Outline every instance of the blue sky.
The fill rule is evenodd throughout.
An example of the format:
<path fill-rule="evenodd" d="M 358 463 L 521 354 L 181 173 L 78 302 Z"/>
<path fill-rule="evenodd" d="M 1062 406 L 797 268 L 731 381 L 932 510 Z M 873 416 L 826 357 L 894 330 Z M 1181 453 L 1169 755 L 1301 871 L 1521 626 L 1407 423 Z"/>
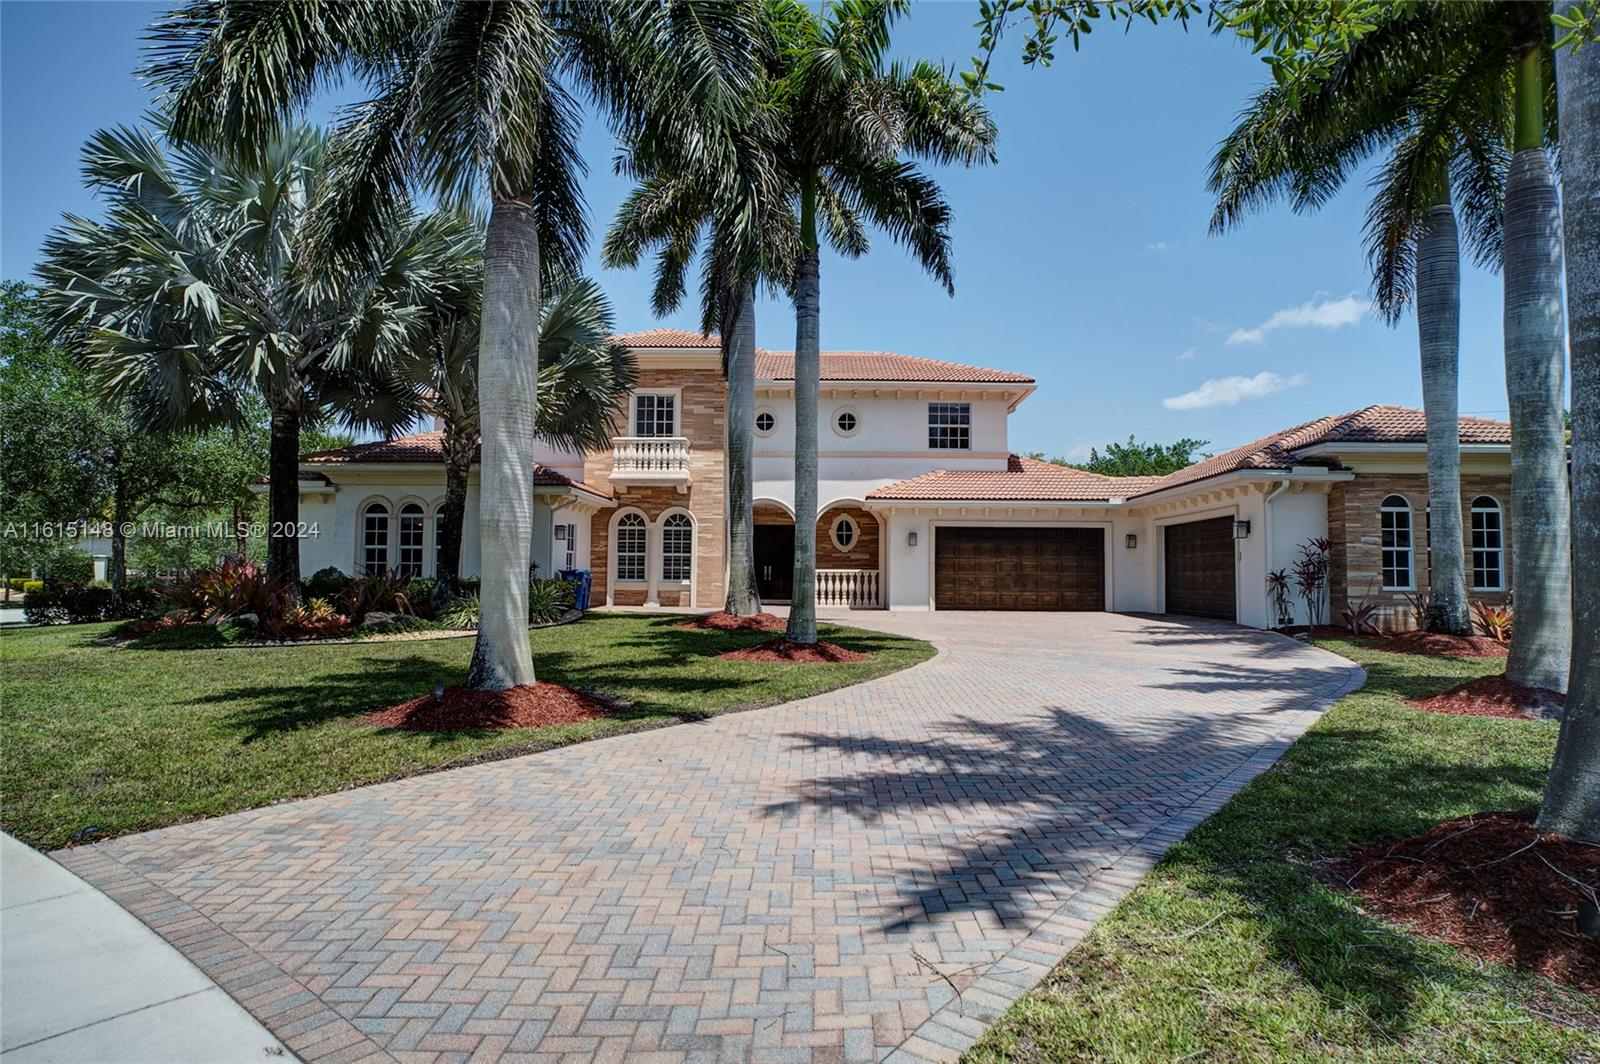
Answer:
<path fill-rule="evenodd" d="M 1080 456 L 1090 445 L 1127 437 L 1208 439 L 1214 451 L 1311 418 L 1380 401 L 1420 406 L 1414 318 L 1391 330 L 1363 312 L 1369 285 L 1360 243 L 1364 179 L 1311 218 L 1276 208 L 1227 237 L 1207 237 L 1206 160 L 1246 98 L 1262 83 L 1266 69 L 1239 44 L 1198 31 L 1140 25 L 1129 34 L 1103 27 L 1076 54 L 1063 46 L 1052 69 L 1026 71 L 1003 57 L 996 70 L 1007 91 L 988 98 L 1000 128 L 999 165 L 938 174 L 955 209 L 956 297 L 950 298 L 884 238 L 860 261 L 824 258 L 822 277 L 822 337 L 824 348 L 882 349 L 1028 372 L 1039 378 L 1039 390 L 1012 417 L 1012 449 Z M 0 4 L 0 277 L 28 278 L 44 235 L 64 211 L 92 213 L 96 205 L 78 183 L 77 149 L 96 127 L 139 119 L 150 99 L 133 76 L 141 31 L 157 8 L 138 4 L 7 2 Z M 1473 268 L 1463 280 L 1462 411 L 1504 417 L 1500 281 Z M 921 5 L 897 36 L 897 50 L 964 66 L 972 50 L 975 2 Z M 585 185 L 594 229 L 603 228 L 628 188 L 610 172 L 612 141 L 602 126 L 591 123 L 584 136 L 591 173 Z M 599 271 L 625 329 L 648 327 L 649 272 Z M 764 347 L 793 347 L 792 311 L 785 300 L 761 307 L 757 336 Z M 695 328 L 699 313 L 688 306 L 665 324 Z"/>

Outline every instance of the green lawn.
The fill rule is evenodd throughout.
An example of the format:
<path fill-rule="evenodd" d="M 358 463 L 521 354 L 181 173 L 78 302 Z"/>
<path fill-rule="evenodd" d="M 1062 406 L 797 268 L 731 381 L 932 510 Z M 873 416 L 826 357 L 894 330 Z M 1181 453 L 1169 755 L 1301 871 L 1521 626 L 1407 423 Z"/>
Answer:
<path fill-rule="evenodd" d="M 825 624 L 824 638 L 873 656 L 863 663 L 811 665 L 762 664 L 716 660 L 722 651 L 768 639 L 771 635 L 683 630 L 678 615 L 594 614 L 575 624 L 533 632 L 535 665 L 540 678 L 630 701 L 632 710 L 603 720 L 542 729 L 424 734 L 377 729 L 357 722 L 361 714 L 463 679 L 472 648 L 471 638 L 256 649 L 182 650 L 110 648 L 92 643 L 115 627 L 110 624 L 6 631 L 0 638 L 0 825 L 41 849 L 66 845 L 91 825 L 101 838 L 479 760 L 521 753 L 625 730 L 791 700 L 898 670 L 932 656 L 932 647 L 920 641 Z"/>
<path fill-rule="evenodd" d="M 1349 897 L 1322 885 L 1316 867 L 1354 842 L 1411 836 L 1438 822 L 1474 811 L 1531 808 L 1539 798 L 1557 734 L 1553 723 L 1427 715 L 1407 708 L 1399 698 L 1436 693 L 1477 675 L 1501 671 L 1501 661 L 1460 661 L 1386 653 L 1343 642 L 1321 644 L 1366 666 L 1369 684 L 1331 709 L 1284 757 L 1179 845 L 1036 990 L 1018 1002 L 968 1056 L 969 1060 L 1213 1061 L 1339 1059 L 1487 1061 L 1600 1060 L 1600 1002 L 1552 983 L 1476 962 L 1449 947 L 1428 942 L 1361 915 Z"/>

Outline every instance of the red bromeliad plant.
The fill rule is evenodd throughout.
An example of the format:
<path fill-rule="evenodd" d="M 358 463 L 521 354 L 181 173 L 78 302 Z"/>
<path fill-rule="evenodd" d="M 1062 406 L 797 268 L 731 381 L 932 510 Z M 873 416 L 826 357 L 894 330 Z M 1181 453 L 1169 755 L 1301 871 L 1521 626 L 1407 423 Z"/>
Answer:
<path fill-rule="evenodd" d="M 1378 635 L 1382 633 L 1374 620 L 1378 609 L 1377 605 L 1362 599 L 1351 601 L 1342 612 L 1342 619 L 1352 633 L 1358 635 Z"/>
<path fill-rule="evenodd" d="M 344 612 L 357 621 L 374 612 L 409 614 L 414 612 L 409 596 L 409 590 L 412 579 L 411 575 L 395 570 L 370 574 L 352 581 L 342 597 Z"/>
<path fill-rule="evenodd" d="M 261 566 L 238 557 L 230 557 L 213 568 L 198 570 L 169 593 L 168 600 L 175 608 L 188 610 L 196 619 L 215 625 L 236 617 L 252 614 L 261 625 L 280 620 L 293 599 L 294 593 L 287 581 L 270 575 Z"/>
<path fill-rule="evenodd" d="M 1495 605 L 1476 599 L 1471 605 L 1474 620 L 1482 633 L 1502 643 L 1510 642 L 1514 624 L 1514 611 L 1512 606 L 1508 604 Z"/>

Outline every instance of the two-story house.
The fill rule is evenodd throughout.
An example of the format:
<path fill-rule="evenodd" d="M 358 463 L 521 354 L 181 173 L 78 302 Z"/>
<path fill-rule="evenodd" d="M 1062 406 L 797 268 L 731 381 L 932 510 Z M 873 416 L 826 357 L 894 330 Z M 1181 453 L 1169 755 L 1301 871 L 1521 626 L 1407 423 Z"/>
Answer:
<path fill-rule="evenodd" d="M 1268 571 L 1288 567 L 1309 538 L 1331 540 L 1328 602 L 1332 617 L 1352 598 L 1378 602 L 1390 626 L 1409 622 L 1409 598 L 1426 589 L 1428 520 L 1422 412 L 1377 405 L 1295 426 L 1162 477 L 1112 478 L 1011 455 L 1007 418 L 1037 387 L 1028 375 L 898 354 L 842 351 L 822 353 L 819 428 L 818 600 L 821 606 L 860 608 L 1174 612 L 1268 627 L 1275 619 L 1266 587 Z M 597 603 L 720 608 L 727 578 L 726 389 L 717 339 L 660 328 L 619 337 L 638 357 L 638 381 L 609 450 L 582 455 L 543 451 L 535 471 L 535 534 L 531 561 L 544 574 L 571 568 L 591 568 Z M 306 573 L 331 565 L 350 572 L 390 567 L 431 576 L 444 485 L 440 436 L 425 433 L 302 457 L 302 520 L 318 527 L 300 553 Z M 757 578 L 764 601 L 789 600 L 793 560 L 793 357 L 763 350 L 758 353 L 754 452 Z M 1474 596 L 1498 601 L 1509 587 L 1509 426 L 1463 417 L 1463 518 L 1468 582 Z M 469 486 L 462 568 L 469 576 L 478 569 L 476 471 Z"/>

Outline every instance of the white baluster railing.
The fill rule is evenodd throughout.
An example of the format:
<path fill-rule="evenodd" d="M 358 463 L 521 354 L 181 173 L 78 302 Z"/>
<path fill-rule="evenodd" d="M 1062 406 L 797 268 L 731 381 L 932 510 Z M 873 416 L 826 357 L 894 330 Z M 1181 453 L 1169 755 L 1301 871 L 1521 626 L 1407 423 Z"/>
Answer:
<path fill-rule="evenodd" d="M 827 606 L 857 608 L 876 608 L 880 606 L 879 570 L 852 570 L 820 569 L 816 571 L 817 583 L 816 601 L 819 607 Z"/>
<path fill-rule="evenodd" d="M 613 466 L 612 475 L 614 479 L 675 480 L 689 478 L 690 441 L 683 437 L 615 437 L 614 441 Z"/>

